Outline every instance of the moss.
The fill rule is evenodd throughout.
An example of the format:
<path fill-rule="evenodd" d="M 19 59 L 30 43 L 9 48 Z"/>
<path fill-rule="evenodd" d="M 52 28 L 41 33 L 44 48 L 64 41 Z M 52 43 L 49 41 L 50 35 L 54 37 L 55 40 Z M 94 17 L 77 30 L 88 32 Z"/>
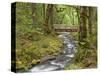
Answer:
<path fill-rule="evenodd" d="M 70 66 L 65 67 L 65 70 L 73 70 L 78 69 L 82 69 L 82 63 L 74 63 L 72 64 L 68 65 Z"/>
<path fill-rule="evenodd" d="M 19 69 L 24 68 L 22 69 L 26 70 L 32 66 L 31 64 L 35 65 L 36 64 L 44 57 L 48 55 L 55 56 L 56 56 L 60 53 L 60 49 L 62 45 L 61 41 L 56 37 L 51 35 L 46 36 L 42 34 L 34 32 L 30 32 L 33 33 L 29 35 L 28 33 L 23 33 L 25 34 L 17 38 L 17 43 L 16 56 L 16 60 L 17 58 L 16 63 L 16 68 Z M 38 39 L 38 40 L 35 39 L 39 38 Z M 26 36 L 28 37 L 23 37 Z"/>

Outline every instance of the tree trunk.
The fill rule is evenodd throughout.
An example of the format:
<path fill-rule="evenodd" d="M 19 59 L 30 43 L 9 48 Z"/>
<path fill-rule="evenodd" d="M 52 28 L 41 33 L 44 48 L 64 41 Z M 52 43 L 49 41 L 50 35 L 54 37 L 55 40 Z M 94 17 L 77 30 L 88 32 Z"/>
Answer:
<path fill-rule="evenodd" d="M 65 13 L 62 17 L 61 21 L 60 22 L 61 25 L 63 22 L 63 20 L 65 16 Z"/>
<path fill-rule="evenodd" d="M 93 15 L 93 8 L 91 7 L 89 7 L 89 19 L 88 17 L 89 24 L 89 29 L 88 27 L 89 30 L 89 34 L 91 38 L 92 32 L 92 27 Z"/>
<path fill-rule="evenodd" d="M 43 18 L 45 22 L 45 4 L 43 4 Z"/>
<path fill-rule="evenodd" d="M 53 12 L 54 14 L 53 9 L 53 5 L 51 3 L 50 12 L 50 16 L 49 14 L 50 18 L 50 28 L 51 32 L 54 32 L 53 19 L 54 21 L 53 16 Z"/>
<path fill-rule="evenodd" d="M 51 33 L 54 28 L 53 27 L 53 5 L 52 4 L 48 4 L 47 7 L 46 11 L 46 15 L 44 27 L 44 32 L 47 34 Z"/>
<path fill-rule="evenodd" d="M 86 25 L 87 21 L 86 23 L 87 17 L 87 12 L 86 14 L 87 10 L 86 7 L 81 7 L 80 10 L 80 27 L 79 40 L 82 41 L 87 37 L 87 27 Z"/>
<path fill-rule="evenodd" d="M 32 16 L 33 26 L 37 25 L 36 24 L 36 12 L 35 14 L 36 8 L 36 4 L 32 4 Z"/>

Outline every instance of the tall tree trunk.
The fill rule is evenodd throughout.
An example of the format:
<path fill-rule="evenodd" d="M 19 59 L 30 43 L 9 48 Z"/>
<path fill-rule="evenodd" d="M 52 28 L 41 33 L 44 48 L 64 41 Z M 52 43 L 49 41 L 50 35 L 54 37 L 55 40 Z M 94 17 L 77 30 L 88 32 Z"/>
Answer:
<path fill-rule="evenodd" d="M 50 28 L 51 32 L 54 32 L 53 21 L 54 20 L 53 17 L 53 12 L 54 14 L 53 9 L 53 5 L 51 3 L 50 8 L 50 16 L 49 14 L 50 18 L 50 26 L 51 30 Z"/>
<path fill-rule="evenodd" d="M 63 22 L 63 20 L 65 16 L 65 15 L 64 13 L 60 22 L 61 25 Z"/>
<path fill-rule="evenodd" d="M 72 11 L 73 21 L 73 26 L 74 24 L 74 13 Z"/>
<path fill-rule="evenodd" d="M 46 15 L 44 27 L 44 32 L 47 34 L 51 33 L 53 29 L 53 5 L 52 4 L 48 4 L 47 7 L 46 11 Z"/>
<path fill-rule="evenodd" d="M 74 15 L 73 8 L 71 8 L 71 13 L 72 21 L 72 25 L 74 25 Z"/>
<path fill-rule="evenodd" d="M 89 26 L 88 30 L 89 28 L 89 34 L 91 38 L 92 32 L 92 27 L 93 15 L 93 8 L 91 7 L 89 7 L 89 17 L 88 18 Z"/>
<path fill-rule="evenodd" d="M 45 4 L 43 4 L 43 19 L 45 22 Z"/>
<path fill-rule="evenodd" d="M 80 14 L 79 10 L 80 12 L 80 7 L 76 6 L 77 7 L 74 7 L 77 13 L 77 17 L 78 23 L 78 31 L 79 35 L 78 36 L 78 41 L 80 38 Z M 81 41 L 77 42 L 80 43 L 80 42 Z"/>
<path fill-rule="evenodd" d="M 87 9 L 86 8 L 88 7 L 81 7 L 80 10 L 80 27 L 79 40 L 82 41 L 87 37 L 87 27 L 86 25 L 87 21 L 86 23 L 87 17 Z"/>
<path fill-rule="evenodd" d="M 35 3 L 33 4 L 32 2 L 32 16 L 33 26 L 37 25 L 36 24 L 36 12 L 35 14 L 36 8 L 36 4 Z"/>

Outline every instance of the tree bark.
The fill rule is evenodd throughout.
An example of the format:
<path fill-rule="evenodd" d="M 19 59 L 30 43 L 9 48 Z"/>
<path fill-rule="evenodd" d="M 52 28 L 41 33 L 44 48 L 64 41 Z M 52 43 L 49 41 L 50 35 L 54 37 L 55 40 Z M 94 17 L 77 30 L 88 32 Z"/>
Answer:
<path fill-rule="evenodd" d="M 87 21 L 86 23 L 87 17 L 87 7 L 81 7 L 80 10 L 80 29 L 79 36 L 79 40 L 82 41 L 87 37 L 87 26 L 86 25 Z"/>
<path fill-rule="evenodd" d="M 45 4 L 43 4 L 43 18 L 45 22 Z"/>
<path fill-rule="evenodd" d="M 89 26 L 88 30 L 89 28 L 89 34 L 91 37 L 92 33 L 92 27 L 93 15 L 93 8 L 91 7 L 89 7 L 89 15 L 88 20 Z"/>
<path fill-rule="evenodd" d="M 48 34 L 52 32 L 54 28 L 53 27 L 53 5 L 52 4 L 48 4 L 47 7 L 46 11 L 46 15 L 44 27 L 44 31 L 47 35 Z"/>
<path fill-rule="evenodd" d="M 36 4 L 32 4 L 32 16 L 33 26 L 37 25 L 36 24 L 36 12 L 35 14 L 36 8 Z"/>

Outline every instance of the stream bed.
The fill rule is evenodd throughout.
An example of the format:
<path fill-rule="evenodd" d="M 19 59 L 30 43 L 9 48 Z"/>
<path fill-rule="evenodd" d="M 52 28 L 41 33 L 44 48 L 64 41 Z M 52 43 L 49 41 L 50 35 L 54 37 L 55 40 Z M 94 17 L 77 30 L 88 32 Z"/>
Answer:
<path fill-rule="evenodd" d="M 46 61 L 42 63 L 36 65 L 29 70 L 31 72 L 37 72 L 44 71 L 42 72 L 47 71 L 51 71 L 60 70 L 64 70 L 64 68 L 70 64 L 71 64 L 71 62 L 74 57 L 75 53 L 75 47 L 76 49 L 75 44 L 75 43 L 73 39 L 71 38 L 68 32 L 62 32 L 58 35 L 58 39 L 59 37 L 63 42 L 63 48 L 61 48 L 61 54 L 58 55 L 55 59 Z"/>

